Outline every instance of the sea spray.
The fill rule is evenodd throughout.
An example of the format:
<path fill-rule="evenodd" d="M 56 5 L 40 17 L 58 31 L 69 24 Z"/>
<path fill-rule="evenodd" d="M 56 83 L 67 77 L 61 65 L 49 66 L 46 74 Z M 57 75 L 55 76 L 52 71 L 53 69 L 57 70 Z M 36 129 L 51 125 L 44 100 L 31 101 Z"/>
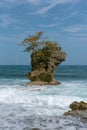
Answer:
<path fill-rule="evenodd" d="M 56 72 L 55 78 L 61 81 L 61 85 L 51 86 L 50 85 L 46 86 L 27 86 L 28 81 L 25 75 L 28 69 L 30 69 L 29 66 L 2 66 L 0 70 L 0 129 L 11 130 L 19 129 L 20 130 L 30 130 L 33 128 L 37 127 L 41 129 L 42 130 L 48 130 L 48 128 L 54 130 L 58 129 L 61 130 L 85 130 L 87 129 L 87 125 L 80 120 L 80 119 L 62 116 L 65 111 L 69 110 L 69 104 L 74 101 L 82 101 L 82 100 L 87 102 L 87 67 L 81 66 L 76 67 L 70 66 L 59 66 L 58 70 Z"/>

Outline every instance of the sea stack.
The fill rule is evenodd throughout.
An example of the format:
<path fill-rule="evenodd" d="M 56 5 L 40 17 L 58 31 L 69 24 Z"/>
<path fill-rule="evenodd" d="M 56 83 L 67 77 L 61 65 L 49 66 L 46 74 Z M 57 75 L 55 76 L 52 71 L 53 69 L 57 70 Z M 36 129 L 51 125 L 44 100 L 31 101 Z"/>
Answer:
<path fill-rule="evenodd" d="M 56 85 L 61 83 L 57 81 L 54 78 L 54 74 L 57 67 L 61 62 L 65 61 L 66 55 L 66 53 L 60 49 L 62 48 L 60 47 L 59 47 L 55 44 L 51 44 L 51 46 L 47 45 L 45 46 L 40 50 L 36 51 L 31 54 L 31 64 L 32 68 L 31 72 L 28 73 L 27 76 L 31 81 L 30 84 L 33 85 Z"/>
<path fill-rule="evenodd" d="M 49 38 L 44 38 L 42 37 L 43 33 L 44 32 L 38 32 L 33 35 L 29 36 L 29 37 L 24 39 L 22 43 L 19 45 L 26 46 L 25 50 L 23 51 L 28 52 L 32 51 L 31 54 L 31 68 L 32 66 L 31 72 L 28 72 L 27 75 L 27 77 L 32 81 L 28 84 L 33 85 L 55 85 L 60 84 L 59 82 L 54 79 L 54 76 L 55 70 L 60 63 L 64 61 L 65 61 L 66 55 L 66 54 L 62 49 L 61 51 L 61 47 L 54 41 L 51 41 L 47 39 Z"/>

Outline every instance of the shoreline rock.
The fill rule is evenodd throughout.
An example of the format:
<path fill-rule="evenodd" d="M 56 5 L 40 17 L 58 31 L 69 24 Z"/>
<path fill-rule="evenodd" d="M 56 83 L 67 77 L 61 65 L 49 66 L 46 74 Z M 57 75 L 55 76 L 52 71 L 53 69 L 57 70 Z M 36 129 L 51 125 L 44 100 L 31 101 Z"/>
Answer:
<path fill-rule="evenodd" d="M 50 82 L 37 81 L 33 81 L 32 83 L 32 81 L 27 84 L 27 86 L 30 85 L 30 86 L 37 85 L 41 86 L 46 85 L 60 85 L 61 83 L 55 80 L 54 80 Z"/>
<path fill-rule="evenodd" d="M 75 101 L 71 103 L 69 107 L 72 109 L 70 110 L 69 111 L 64 113 L 65 116 L 69 116 L 69 115 L 77 117 L 80 117 L 83 121 L 87 122 L 87 103 L 86 103 L 82 101 L 80 102 Z"/>

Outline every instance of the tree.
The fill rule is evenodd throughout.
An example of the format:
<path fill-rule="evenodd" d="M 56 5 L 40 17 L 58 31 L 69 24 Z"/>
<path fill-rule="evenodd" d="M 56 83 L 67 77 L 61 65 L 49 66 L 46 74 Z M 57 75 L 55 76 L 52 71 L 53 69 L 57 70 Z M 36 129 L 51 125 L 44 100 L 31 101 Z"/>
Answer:
<path fill-rule="evenodd" d="M 44 32 L 39 32 L 35 33 L 35 35 L 29 36 L 29 37 L 24 39 L 22 43 L 18 45 L 25 46 L 27 46 L 24 51 L 26 52 L 33 51 L 35 51 L 40 48 L 38 47 L 42 44 L 41 40 L 41 37 L 43 33 Z"/>
<path fill-rule="evenodd" d="M 43 49 L 44 48 L 48 48 L 48 50 L 51 50 L 56 48 L 60 48 L 56 42 L 55 41 L 51 41 L 46 38 L 42 38 L 43 32 L 39 31 L 41 32 L 36 32 L 35 34 L 28 37 L 23 40 L 24 41 L 19 44 L 22 46 L 27 46 L 24 51 L 25 52 L 34 51 L 32 52 Z"/>
<path fill-rule="evenodd" d="M 24 39 L 22 43 L 19 45 L 26 46 L 25 51 L 30 52 L 28 51 L 32 51 L 31 56 L 31 72 L 28 72 L 27 76 L 31 81 L 30 85 L 45 85 L 49 84 L 54 85 L 58 84 L 58 82 L 54 80 L 54 73 L 56 68 L 61 62 L 65 60 L 66 56 L 66 53 L 62 51 L 59 45 L 54 41 L 48 40 L 47 38 L 43 37 L 41 36 L 43 36 L 43 32 L 38 32 L 33 35 L 29 36 L 29 37 Z"/>

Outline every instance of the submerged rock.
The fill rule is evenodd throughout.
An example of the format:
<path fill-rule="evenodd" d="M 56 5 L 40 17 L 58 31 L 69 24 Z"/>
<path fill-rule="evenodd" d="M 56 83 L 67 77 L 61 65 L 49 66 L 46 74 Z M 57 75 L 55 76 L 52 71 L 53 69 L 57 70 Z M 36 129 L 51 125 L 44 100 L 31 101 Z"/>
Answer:
<path fill-rule="evenodd" d="M 61 48 L 56 45 L 52 46 L 54 47 L 49 47 L 45 46 L 45 47 L 37 51 L 34 51 L 31 56 L 31 64 L 32 68 L 31 72 L 28 73 L 27 76 L 31 81 L 30 84 L 33 85 L 46 85 L 50 84 L 51 85 L 55 85 L 60 84 L 59 82 L 54 79 L 54 74 L 55 70 L 60 63 L 64 61 L 66 57 L 66 53 L 65 52 L 61 50 Z"/>
<path fill-rule="evenodd" d="M 41 130 L 38 128 L 32 128 L 32 130 Z"/>
<path fill-rule="evenodd" d="M 87 103 L 86 103 L 82 101 L 80 102 L 74 101 L 74 102 L 70 104 L 71 111 L 70 109 L 69 111 L 64 113 L 65 116 L 69 116 L 68 115 L 81 117 L 83 120 L 84 121 L 86 121 L 87 123 Z"/>

